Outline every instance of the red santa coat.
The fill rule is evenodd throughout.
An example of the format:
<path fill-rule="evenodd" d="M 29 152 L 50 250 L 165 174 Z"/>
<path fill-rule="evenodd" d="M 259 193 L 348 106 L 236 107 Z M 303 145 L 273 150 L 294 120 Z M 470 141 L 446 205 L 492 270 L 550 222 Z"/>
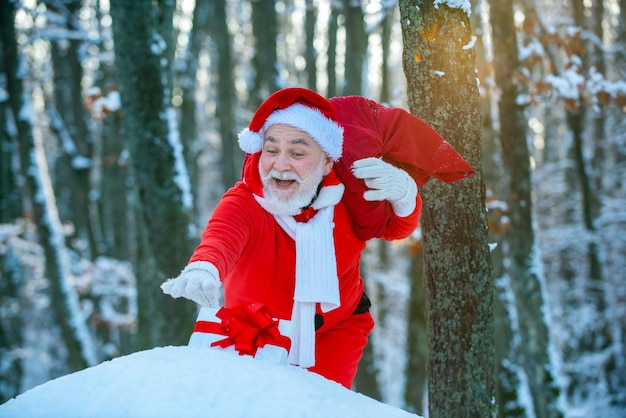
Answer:
<path fill-rule="evenodd" d="M 277 222 L 274 216 L 261 207 L 254 197 L 250 186 L 242 180 L 225 193 L 208 222 L 200 244 L 189 261 L 208 261 L 215 265 L 223 279 L 225 306 L 254 303 L 266 304 L 276 318 L 290 319 L 295 285 L 295 242 Z M 353 216 L 342 199 L 335 207 L 333 236 L 335 246 L 336 260 L 327 260 L 336 263 L 340 294 L 340 307 L 327 313 L 317 312 L 324 316 L 324 328 L 331 327 L 353 313 L 361 297 L 364 287 L 359 268 L 360 256 L 367 240 L 357 237 L 353 222 Z M 387 239 L 399 239 L 408 236 L 417 227 L 419 212 L 417 208 L 410 217 L 402 218 L 392 215 L 381 236 Z M 258 155 L 245 162 L 251 167 L 258 167 Z M 258 168 L 248 170 L 258 173 Z"/>

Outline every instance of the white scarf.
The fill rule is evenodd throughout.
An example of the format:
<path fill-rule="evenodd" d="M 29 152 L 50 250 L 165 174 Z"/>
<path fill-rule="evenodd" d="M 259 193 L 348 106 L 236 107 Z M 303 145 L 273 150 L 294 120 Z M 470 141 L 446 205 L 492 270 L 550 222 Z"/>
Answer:
<path fill-rule="evenodd" d="M 296 364 L 303 368 L 312 367 L 315 363 L 315 322 L 316 304 L 320 303 L 322 312 L 328 312 L 340 306 L 339 287 L 333 233 L 334 206 L 341 198 L 344 189 L 342 185 L 323 188 L 313 207 L 320 210 L 308 223 L 296 222 L 292 216 L 274 216 L 278 224 L 282 227 L 284 231 L 294 239 L 296 246 L 296 269 L 294 303 L 291 320 L 293 325 L 294 332 L 288 360 L 290 364 Z"/>

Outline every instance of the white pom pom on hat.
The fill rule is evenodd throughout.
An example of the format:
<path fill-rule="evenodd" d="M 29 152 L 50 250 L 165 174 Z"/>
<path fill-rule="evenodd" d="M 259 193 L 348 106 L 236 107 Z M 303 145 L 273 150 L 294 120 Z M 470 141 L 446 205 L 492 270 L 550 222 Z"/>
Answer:
<path fill-rule="evenodd" d="M 239 147 L 247 153 L 253 154 L 262 150 L 264 133 L 271 126 L 275 124 L 286 124 L 299 129 L 309 134 L 318 144 L 323 151 L 335 161 L 341 157 L 343 140 L 343 128 L 339 123 L 335 109 L 329 101 L 320 95 L 310 90 L 302 88 L 285 88 L 274 93 L 261 104 L 253 116 L 248 128 L 244 129 L 238 136 Z"/>

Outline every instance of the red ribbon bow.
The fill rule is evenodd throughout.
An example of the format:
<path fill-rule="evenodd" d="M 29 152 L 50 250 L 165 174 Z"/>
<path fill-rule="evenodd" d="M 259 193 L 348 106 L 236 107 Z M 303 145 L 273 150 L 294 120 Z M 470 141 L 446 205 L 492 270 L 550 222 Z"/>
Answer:
<path fill-rule="evenodd" d="M 282 347 L 289 351 L 292 342 L 288 337 L 281 335 L 278 326 L 278 322 L 269 315 L 267 306 L 259 304 L 251 304 L 246 306 L 238 305 L 230 308 L 222 307 L 217 312 L 215 316 L 221 319 L 221 323 L 204 321 L 197 321 L 193 331 L 223 335 L 227 338 L 211 343 L 211 347 L 218 346 L 225 348 L 233 345 L 240 355 L 248 355 L 255 356 L 258 348 L 268 344 Z"/>

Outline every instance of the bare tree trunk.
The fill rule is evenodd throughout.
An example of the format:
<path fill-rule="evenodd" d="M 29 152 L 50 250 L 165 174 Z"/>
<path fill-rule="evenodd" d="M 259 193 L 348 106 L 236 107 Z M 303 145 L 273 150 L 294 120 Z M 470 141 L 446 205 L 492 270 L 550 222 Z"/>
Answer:
<path fill-rule="evenodd" d="M 613 324 L 612 352 L 610 361 L 607 367 L 611 376 L 609 380 L 609 390 L 613 395 L 613 403 L 619 408 L 626 411 L 626 397 L 623 390 L 626 385 L 626 345 L 623 338 L 626 334 L 626 321 L 623 320 Z M 623 113 L 620 108 L 616 109 L 618 124 L 621 128 L 618 135 L 607 135 L 607 139 L 611 138 L 610 152 L 614 157 L 614 167 L 621 167 L 621 169 L 614 170 L 606 175 L 611 179 L 610 183 L 613 187 L 606 192 L 612 194 L 617 190 L 623 193 L 626 179 L 624 175 L 626 164 L 626 148 L 624 144 Z M 617 36 L 614 51 L 616 51 L 614 70 L 623 75 L 626 69 L 626 0 L 618 0 L 620 12 L 617 17 L 618 23 L 616 28 Z M 603 22 L 600 13 L 596 12 L 596 30 L 601 32 Z M 608 280 L 609 274 L 605 274 L 605 280 Z M 596 5 L 597 1 L 591 4 Z M 618 271 L 623 270 L 618 267 Z M 609 248 L 614 246 L 610 244 Z M 618 279 L 617 283 L 622 281 Z"/>
<path fill-rule="evenodd" d="M 485 197 L 481 167 L 479 95 L 476 80 L 474 51 L 471 45 L 471 28 L 468 13 L 431 1 L 400 0 L 403 41 L 403 65 L 408 84 L 408 96 L 411 112 L 425 120 L 455 147 L 477 171 L 472 178 L 452 184 L 431 181 L 421 189 L 424 205 L 421 225 L 424 236 L 424 252 L 429 349 L 428 375 L 429 417 L 491 417 L 495 416 L 493 292 L 485 210 Z"/>
<path fill-rule="evenodd" d="M 377 400 L 383 401 L 380 385 L 378 383 L 378 378 L 380 370 L 377 363 L 377 359 L 375 349 L 377 342 L 377 332 L 372 332 L 368 338 L 368 342 L 364 350 L 362 358 L 359 363 L 354 385 L 357 391 Z M 362 262 L 361 269 L 363 273 L 365 284 L 365 291 L 371 298 L 374 294 L 376 312 L 372 312 L 379 327 L 383 325 L 387 316 L 386 311 L 387 303 L 385 289 L 379 282 L 369 279 L 374 273 L 374 271 L 366 272 L 366 267 Z M 386 240 L 375 240 L 377 246 L 379 264 L 376 269 L 383 271 L 388 271 L 389 267 L 387 244 Z"/>
<path fill-rule="evenodd" d="M 331 12 L 329 17 L 328 28 L 327 64 L 326 72 L 328 77 L 327 97 L 335 97 L 338 93 L 336 67 L 337 40 L 338 18 L 340 12 L 334 1 L 331 4 Z"/>
<path fill-rule="evenodd" d="M 428 362 L 428 336 L 426 316 L 426 305 L 424 279 L 424 268 L 422 247 L 423 243 L 419 241 L 418 246 L 419 251 L 412 255 L 410 271 L 411 291 L 409 299 L 409 305 L 407 343 L 408 358 L 406 374 L 407 380 L 405 391 L 405 403 L 411 410 L 424 415 L 427 411 L 424 402 L 427 394 L 428 382 L 427 366 Z"/>
<path fill-rule="evenodd" d="M 18 264 L 13 259 L 11 254 L 0 253 L 0 313 L 0 346 L 0 368 L 3 372 L 0 378 L 0 404 L 19 394 L 23 372 L 22 362 L 19 356 L 12 355 L 12 350 L 23 345 L 23 339 L 21 333 L 20 318 L 10 314 L 12 306 L 17 306 L 19 295 L 19 277 L 16 277 L 16 269 L 9 266 Z M 9 101 L 2 99 L 0 103 L 0 223 L 14 222 L 21 214 L 20 194 L 17 179 L 16 165 L 12 162 L 16 153 L 15 131 L 9 127 L 15 123 Z M 14 23 L 15 11 L 15 5 L 12 1 L 0 0 L 0 74 L 4 76 L 4 82 L 0 82 L 0 87 L 6 91 L 11 93 L 11 84 L 21 83 L 18 73 L 18 54 Z M 13 94 L 21 93 L 21 88 L 13 87 Z"/>
<path fill-rule="evenodd" d="M 128 167 L 130 163 L 124 145 L 121 128 L 120 115 L 116 113 L 109 116 L 102 124 L 101 137 L 102 146 L 101 153 L 101 178 L 99 184 L 99 194 L 100 200 L 99 204 L 100 222 L 105 249 L 105 254 L 120 260 L 130 260 L 131 253 L 129 244 L 131 224 L 129 213 L 129 200 L 130 186 L 128 182 Z"/>
<path fill-rule="evenodd" d="M 24 370 L 20 356 L 14 354 L 15 348 L 23 345 L 21 317 L 12 313 L 19 304 L 20 281 L 15 254 L 8 252 L 0 251 L 0 370 L 0 405 L 19 394 Z M 17 132 L 11 128 L 17 120 L 11 109 L 19 108 L 20 102 L 2 99 L 0 105 L 0 223 L 15 222 L 21 214 L 20 192 L 17 181 L 18 174 L 13 160 L 17 152 Z M 15 3 L 9 0 L 0 0 L 0 74 L 5 77 L 1 87 L 11 95 L 21 94 L 21 80 L 17 70 L 19 61 L 14 22 L 15 16 Z"/>
<path fill-rule="evenodd" d="M 12 252 L 0 252 L 0 295 L 0 308 L 2 313 L 0 317 L 0 366 L 3 372 L 0 376 L 0 405 L 21 393 L 21 384 L 24 373 L 21 357 L 17 354 L 17 347 L 23 347 L 22 328 L 23 322 L 20 316 L 11 314 L 19 304 L 20 286 L 23 272 L 18 268 L 19 262 Z M 5 6 L 0 0 L 0 7 Z M 4 22 L 1 18 L 0 22 Z"/>
<path fill-rule="evenodd" d="M 152 1 L 144 0 L 130 3 L 123 0 L 111 1 L 116 63 L 120 87 L 122 108 L 122 120 L 133 167 L 133 175 L 136 182 L 139 214 L 138 225 L 140 232 L 145 226 L 145 240 L 138 241 L 149 248 L 138 248 L 145 256 L 154 260 L 155 265 L 152 269 L 148 263 L 144 264 L 145 269 L 137 271 L 138 287 L 139 331 L 140 347 L 169 344 L 187 344 L 195 318 L 196 306 L 188 301 L 174 300 L 162 294 L 159 286 L 164 279 L 176 276 L 188 261 L 192 248 L 188 233 L 190 214 L 185 204 L 181 181 L 185 180 L 184 174 L 177 170 L 175 150 L 168 124 L 168 111 L 170 86 L 165 85 L 169 79 L 164 72 L 169 70 L 164 41 L 158 32 L 157 11 Z"/>
<path fill-rule="evenodd" d="M 317 56 L 316 50 L 314 44 L 316 38 L 315 33 L 315 29 L 317 18 L 317 10 L 313 0 L 306 0 L 305 28 L 306 40 L 305 50 L 306 72 L 307 84 L 308 88 L 314 91 L 317 91 L 317 68 L 316 64 Z"/>
<path fill-rule="evenodd" d="M 594 176 L 593 160 L 587 161 L 584 150 L 585 119 L 590 110 L 593 111 L 587 103 L 582 101 L 574 111 L 567 113 L 567 121 L 573 136 L 573 153 L 582 193 L 582 208 L 584 227 L 592 237 L 597 235 L 595 220 L 600 212 L 600 199 L 598 195 L 602 190 Z M 588 245 L 589 274 L 587 292 L 597 312 L 597 317 L 600 324 L 590 331 L 594 334 L 585 344 L 589 351 L 601 351 L 610 345 L 608 325 L 605 319 L 607 310 L 601 259 L 599 252 L 599 247 L 595 239 L 591 239 Z M 600 143 L 605 142 L 603 134 L 604 118 L 598 109 L 598 113 L 591 115 L 594 122 L 590 131 L 590 136 L 594 144 L 594 154 L 601 149 Z M 595 48 L 589 44 L 589 56 L 580 57 L 583 64 L 589 66 L 594 65 L 600 70 L 604 68 L 603 59 L 598 51 L 594 57 Z M 582 0 L 573 0 L 574 20 L 577 26 L 583 29 L 587 26 L 584 19 L 585 9 Z M 603 6 L 595 4 L 592 17 L 602 19 L 601 12 Z M 599 35 L 601 40 L 601 26 Z M 599 18 L 596 13 L 600 13 Z"/>
<path fill-rule="evenodd" d="M 515 298 L 515 305 L 510 308 L 516 310 L 516 315 L 511 317 L 524 319 L 509 325 L 519 332 L 520 344 L 512 343 L 510 357 L 500 364 L 505 374 L 515 375 L 511 366 L 519 365 L 527 376 L 533 405 L 524 405 L 519 396 L 525 389 L 520 387 L 515 390 L 518 398 L 508 405 L 513 405 L 518 416 L 559 417 L 564 416 L 557 403 L 560 393 L 555 374 L 555 365 L 551 356 L 551 340 L 545 313 L 548 309 L 545 303 L 544 280 L 535 267 L 540 262 L 534 231 L 532 192 L 532 181 L 530 171 L 530 153 L 527 143 L 523 108 L 516 103 L 518 91 L 513 77 L 519 66 L 518 52 L 513 15 L 513 2 L 509 0 L 491 1 L 491 21 L 493 32 L 494 58 L 496 83 L 501 92 L 499 104 L 500 134 L 504 164 L 508 172 L 510 200 L 508 204 L 511 226 L 505 236 L 510 264 L 509 270 L 510 286 Z M 504 410 L 504 416 L 510 416 L 514 411 Z M 501 408 L 511 408 L 501 404 Z M 512 400 L 502 398 L 503 402 Z M 534 412 L 529 411 L 530 406 Z"/>
<path fill-rule="evenodd" d="M 33 190 L 42 198 L 34 199 L 34 211 L 40 243 L 44 249 L 46 273 L 50 281 L 52 305 L 53 311 L 61 328 L 69 354 L 68 364 L 73 371 L 96 365 L 99 361 L 91 334 L 86 324 L 87 319 L 81 310 L 77 293 L 75 289 L 69 251 L 66 245 L 63 230 L 56 206 L 56 201 L 46 161 L 45 153 L 41 138 L 33 140 L 32 147 L 29 151 L 31 158 L 30 164 L 27 168 L 28 172 L 28 180 Z"/>
<path fill-rule="evenodd" d="M 354 382 L 353 387 L 356 391 L 376 400 L 382 401 L 381 389 L 378 383 L 377 378 L 379 370 L 377 366 L 374 348 L 377 339 L 373 333 L 368 336 L 368 342 L 363 351 L 362 355 Z M 368 291 L 367 280 L 366 281 L 366 292 Z"/>
<path fill-rule="evenodd" d="M 210 29 L 209 24 L 214 7 L 212 2 L 204 1 L 196 4 L 193 15 L 193 23 L 190 33 L 184 60 L 185 64 L 178 76 L 178 83 L 181 87 L 183 100 L 180 109 L 180 137 L 184 150 L 184 154 L 191 185 L 191 189 L 194 196 L 198 196 L 198 167 L 197 163 L 198 153 L 197 141 L 198 137 L 198 125 L 196 120 L 198 107 L 196 102 L 198 69 L 201 52 L 205 46 L 205 42 Z M 196 216 L 199 210 L 196 205 Z"/>
<path fill-rule="evenodd" d="M 20 316 L 11 314 L 19 304 L 20 277 L 17 272 L 17 263 L 13 254 L 0 251 L 0 368 L 3 372 L 0 376 L 0 405 L 19 394 L 24 370 L 20 357 L 14 354 L 15 347 L 21 347 L 23 343 Z M 20 106 L 19 100 L 12 103 L 4 98 L 0 103 L 0 224 L 16 221 L 18 217 L 23 216 L 20 198 L 20 191 L 17 181 L 19 173 L 13 157 L 17 154 L 17 133 L 13 127 L 17 119 L 11 110 Z M 0 85 L 10 95 L 21 94 L 21 80 L 18 73 L 18 53 L 14 22 L 15 16 L 15 3 L 9 0 L 0 0 L 0 73 L 4 78 Z"/>
<path fill-rule="evenodd" d="M 601 106 L 594 108 L 593 129 L 592 137 L 593 141 L 593 155 L 591 159 L 591 164 L 593 176 L 593 187 L 596 191 L 596 198 L 594 203 L 595 215 L 598 216 L 600 209 L 599 195 L 604 187 L 602 180 L 605 174 L 605 163 L 609 143 L 606 132 L 607 112 L 606 106 Z M 604 40 L 604 28 L 603 30 L 605 8 L 603 2 L 592 2 L 591 9 L 591 13 L 590 32 L 593 33 L 596 39 L 600 40 Z M 604 49 L 603 47 L 598 47 L 594 41 L 588 41 L 589 55 L 589 64 L 598 70 L 598 72 L 606 77 L 606 63 Z"/>
<path fill-rule="evenodd" d="M 624 13 L 626 10 L 626 0 L 619 0 L 619 5 L 620 13 L 618 17 L 619 21 L 617 32 L 617 40 L 618 46 L 616 54 L 617 65 L 623 72 L 626 66 L 626 13 Z"/>
<path fill-rule="evenodd" d="M 344 4 L 344 9 L 346 36 L 346 44 L 345 49 L 346 53 L 345 60 L 345 85 L 343 91 L 343 95 L 359 95 L 363 94 L 363 75 L 367 45 L 367 36 L 365 32 L 365 26 L 363 10 L 360 1 L 348 0 L 343 0 Z"/>
<path fill-rule="evenodd" d="M 16 133 L 12 127 L 13 123 L 8 116 L 10 108 L 8 100 L 0 100 L 0 223 L 10 222 L 23 215 L 18 180 L 18 167 L 14 157 L 17 153 Z M 1 0 L 0 6 L 0 74 L 5 75 L 4 81 L 0 81 L 0 87 L 8 92 L 11 88 L 11 84 L 17 77 L 17 45 L 14 26 L 14 3 L 6 0 Z"/>
<path fill-rule="evenodd" d="M 385 8 L 383 12 L 384 13 L 384 17 L 381 23 L 381 37 L 382 51 L 381 74 L 380 101 L 382 103 L 388 103 L 391 98 L 390 81 L 390 74 L 388 61 L 391 50 L 391 36 L 393 24 L 396 20 L 395 19 L 396 6 L 394 5 Z"/>
<path fill-rule="evenodd" d="M 222 146 L 222 184 L 225 189 L 231 187 L 240 177 L 240 165 L 235 161 L 242 161 L 243 157 L 236 141 L 234 112 L 233 107 L 235 96 L 233 74 L 233 66 L 230 40 L 231 36 L 227 27 L 226 4 L 225 0 L 215 0 L 213 18 L 211 23 L 213 39 L 217 46 L 218 83 L 217 88 L 218 95 L 217 100 L 216 115 L 219 121 Z"/>
<path fill-rule="evenodd" d="M 253 58 L 252 63 L 255 72 L 253 85 L 251 87 L 249 102 L 251 107 L 256 108 L 263 102 L 268 95 L 274 92 L 279 88 L 278 81 L 277 56 L 276 48 L 277 26 L 277 19 L 274 0 L 251 0 L 252 8 L 253 33 L 255 40 L 255 54 Z"/>
<path fill-rule="evenodd" d="M 75 237 L 83 243 L 86 250 L 82 255 L 94 259 L 98 248 L 89 211 L 91 204 L 89 197 L 91 190 L 90 175 L 92 166 L 93 140 L 87 126 L 87 114 L 85 109 L 82 91 L 83 72 L 78 50 L 83 41 L 71 39 L 51 40 L 51 52 L 53 72 L 53 103 L 48 104 L 52 129 L 58 136 L 63 154 L 54 167 L 56 173 L 55 190 L 60 199 L 59 208 L 63 222 L 71 221 L 75 228 Z M 64 29 L 77 31 L 75 15 L 81 7 L 81 0 L 65 1 L 62 5 L 46 0 L 46 8 L 64 17 Z"/>

